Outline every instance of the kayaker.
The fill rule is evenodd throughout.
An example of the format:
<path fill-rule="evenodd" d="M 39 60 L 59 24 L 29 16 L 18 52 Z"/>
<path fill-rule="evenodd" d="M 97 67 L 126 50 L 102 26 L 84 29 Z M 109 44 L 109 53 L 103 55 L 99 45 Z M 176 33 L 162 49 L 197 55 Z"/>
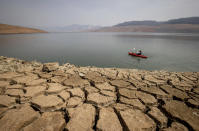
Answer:
<path fill-rule="evenodd" d="M 142 51 L 140 50 L 135 54 L 140 55 L 142 55 Z"/>
<path fill-rule="evenodd" d="M 137 49 L 133 48 L 132 52 L 136 52 L 136 50 Z"/>

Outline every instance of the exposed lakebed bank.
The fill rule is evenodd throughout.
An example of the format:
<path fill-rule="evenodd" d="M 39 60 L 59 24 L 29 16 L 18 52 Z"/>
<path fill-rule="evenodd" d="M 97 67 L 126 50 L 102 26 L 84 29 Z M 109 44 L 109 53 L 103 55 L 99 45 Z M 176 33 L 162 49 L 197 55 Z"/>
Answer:
<path fill-rule="evenodd" d="M 12 58 L 0 56 L 0 130 L 39 130 L 43 129 L 50 130 L 75 130 L 79 131 L 94 130 L 104 130 L 109 131 L 114 130 L 153 130 L 151 131 L 160 130 L 170 131 L 177 130 L 199 130 L 199 79 L 199 72 L 178 72 L 156 71 L 149 71 L 133 69 L 106 68 L 86 67 L 79 67 L 69 64 L 65 64 L 61 66 L 57 63 L 47 63 L 29 62 Z"/>

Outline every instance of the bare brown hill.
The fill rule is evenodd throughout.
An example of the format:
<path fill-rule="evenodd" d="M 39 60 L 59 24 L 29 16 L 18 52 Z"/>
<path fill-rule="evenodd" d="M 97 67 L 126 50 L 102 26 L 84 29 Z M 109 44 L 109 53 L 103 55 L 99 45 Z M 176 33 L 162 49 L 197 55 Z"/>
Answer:
<path fill-rule="evenodd" d="M 193 25 L 195 24 L 162 24 L 160 25 L 136 25 L 122 26 L 118 26 L 106 27 L 95 30 L 91 30 L 94 32 L 167 32 L 171 33 L 169 32 L 178 33 L 199 33 L 199 25 L 197 24 Z"/>
<path fill-rule="evenodd" d="M 18 26 L 9 25 L 5 24 L 0 24 L 0 34 L 19 34 L 34 33 L 47 33 L 47 32 L 42 30 L 31 28 L 24 27 Z"/>

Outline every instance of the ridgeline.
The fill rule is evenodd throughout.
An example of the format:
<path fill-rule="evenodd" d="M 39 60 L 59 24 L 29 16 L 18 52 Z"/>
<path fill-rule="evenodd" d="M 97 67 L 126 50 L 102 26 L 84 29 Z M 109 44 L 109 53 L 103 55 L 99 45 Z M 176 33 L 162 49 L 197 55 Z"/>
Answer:
<path fill-rule="evenodd" d="M 159 22 L 159 21 L 150 20 L 140 21 L 131 21 L 120 23 L 116 25 L 109 27 L 107 27 L 101 28 L 97 30 L 93 30 L 91 31 L 98 32 L 153 32 L 177 33 L 199 33 L 199 17 L 189 17 L 187 18 L 171 19 L 171 20 Z"/>

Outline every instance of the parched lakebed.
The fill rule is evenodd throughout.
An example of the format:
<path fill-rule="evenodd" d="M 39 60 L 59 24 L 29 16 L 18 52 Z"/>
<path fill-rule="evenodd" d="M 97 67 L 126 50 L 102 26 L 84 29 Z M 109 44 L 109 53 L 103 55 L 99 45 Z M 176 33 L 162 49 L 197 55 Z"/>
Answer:
<path fill-rule="evenodd" d="M 126 131 L 145 130 L 155 131 L 158 130 L 170 131 L 177 130 L 183 131 L 194 130 L 199 130 L 199 79 L 199 72 L 178 72 L 156 71 L 149 71 L 133 69 L 107 68 L 85 67 L 80 67 L 69 64 L 48 63 L 30 62 L 13 58 L 9 58 L 0 56 L 0 130 L 8 131 L 11 130 L 24 130 L 28 131 L 41 130 L 55 130 L 84 131 L 92 130 L 115 131 L 128 130 Z"/>

